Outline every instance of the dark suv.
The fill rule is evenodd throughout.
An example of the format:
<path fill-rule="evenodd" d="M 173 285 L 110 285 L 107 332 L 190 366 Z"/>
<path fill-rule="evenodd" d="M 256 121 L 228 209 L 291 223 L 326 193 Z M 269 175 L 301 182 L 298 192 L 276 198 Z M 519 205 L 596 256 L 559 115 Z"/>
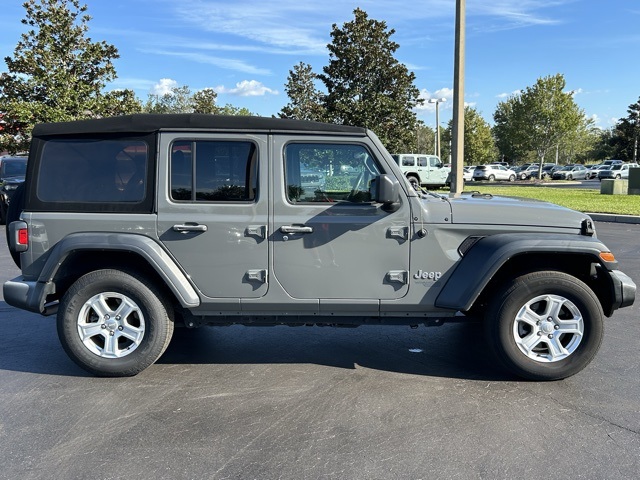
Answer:
<path fill-rule="evenodd" d="M 0 158 L 0 225 L 5 224 L 10 200 L 17 188 L 24 181 L 26 172 L 27 158 L 18 156 L 17 157 L 5 156 Z"/>
<path fill-rule="evenodd" d="M 44 315 L 57 314 L 57 331 L 63 347 L 73 360 L 92 373 L 109 376 L 133 375 L 154 363 L 166 349 L 175 326 L 194 328 L 204 325 L 318 325 L 350 326 L 366 324 L 432 325 L 483 318 L 487 342 L 501 364 L 522 377 L 543 380 L 563 378 L 582 370 L 600 349 L 605 317 L 634 302 L 636 286 L 620 269 L 612 253 L 597 239 L 591 218 L 585 214 L 547 203 L 472 193 L 455 198 L 414 189 L 374 133 L 363 128 L 279 119 L 196 115 L 138 115 L 38 126 L 34 130 L 25 184 L 9 207 L 8 246 L 22 269 L 21 275 L 3 284 L 6 303 Z"/>

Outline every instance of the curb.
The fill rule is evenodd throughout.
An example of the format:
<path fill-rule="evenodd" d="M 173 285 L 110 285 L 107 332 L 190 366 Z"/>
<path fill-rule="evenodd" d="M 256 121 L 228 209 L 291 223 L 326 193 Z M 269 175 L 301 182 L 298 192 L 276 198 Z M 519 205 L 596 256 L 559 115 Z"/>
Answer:
<path fill-rule="evenodd" d="M 626 215 L 609 214 L 599 213 L 587 213 L 594 221 L 603 222 L 617 223 L 632 224 L 640 224 L 640 216 Z"/>

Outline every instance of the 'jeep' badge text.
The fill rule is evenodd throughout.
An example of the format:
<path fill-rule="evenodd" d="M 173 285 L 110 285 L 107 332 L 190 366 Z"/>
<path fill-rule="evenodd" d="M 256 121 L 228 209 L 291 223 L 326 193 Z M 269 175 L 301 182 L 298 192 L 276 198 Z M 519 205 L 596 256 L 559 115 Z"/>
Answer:
<path fill-rule="evenodd" d="M 429 272 L 420 270 L 415 274 L 413 276 L 414 279 L 433 280 L 439 280 L 442 274 L 441 272 Z"/>

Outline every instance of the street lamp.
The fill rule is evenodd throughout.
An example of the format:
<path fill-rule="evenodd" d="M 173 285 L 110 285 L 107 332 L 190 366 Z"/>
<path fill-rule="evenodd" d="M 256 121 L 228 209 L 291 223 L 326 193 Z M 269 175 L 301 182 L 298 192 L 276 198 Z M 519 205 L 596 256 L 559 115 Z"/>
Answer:
<path fill-rule="evenodd" d="M 439 111 L 439 104 L 446 101 L 446 98 L 433 99 L 433 98 L 428 101 L 430 103 L 435 103 L 436 109 L 436 154 L 440 160 L 441 159 L 440 140 L 440 134 Z"/>

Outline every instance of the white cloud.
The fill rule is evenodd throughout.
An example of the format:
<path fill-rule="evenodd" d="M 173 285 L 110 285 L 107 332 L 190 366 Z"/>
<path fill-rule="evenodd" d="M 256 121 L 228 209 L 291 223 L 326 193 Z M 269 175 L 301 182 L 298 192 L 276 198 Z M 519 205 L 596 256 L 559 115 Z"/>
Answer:
<path fill-rule="evenodd" d="M 422 112 L 435 112 L 436 104 L 434 103 L 429 103 L 429 99 L 446 99 L 440 103 L 440 108 L 451 108 L 450 106 L 453 99 L 453 89 L 449 88 L 442 88 L 432 93 L 425 89 L 421 90 L 420 98 L 424 100 L 423 105 L 417 107 L 416 110 Z"/>
<path fill-rule="evenodd" d="M 268 88 L 260 82 L 255 80 L 245 80 L 235 84 L 235 88 L 227 88 L 222 85 L 214 88 L 215 91 L 219 94 L 227 94 L 241 96 L 263 96 L 267 94 L 277 95 L 279 91 Z"/>
<path fill-rule="evenodd" d="M 314 4 L 314 2 L 301 2 L 297 0 L 279 1 L 276 9 L 272 4 L 254 0 L 238 0 L 234 2 L 221 1 L 184 0 L 176 4 L 176 12 L 183 19 L 198 26 L 201 30 L 225 34 L 247 39 L 264 45 L 282 49 L 282 53 L 289 53 L 293 50 L 302 50 L 308 53 L 319 54 L 326 54 L 326 41 L 327 21 L 321 17 L 330 18 L 332 10 L 324 4 Z"/>
<path fill-rule="evenodd" d="M 146 53 L 176 57 L 177 57 L 199 63 L 213 65 L 225 69 L 243 72 L 243 73 L 261 75 L 270 75 L 271 71 L 267 69 L 257 68 L 241 60 L 232 59 L 213 56 L 192 52 L 185 52 L 155 49 L 150 49 L 148 50 L 140 50 Z"/>
<path fill-rule="evenodd" d="M 496 98 L 502 99 L 506 99 L 511 97 L 514 96 L 520 95 L 522 92 L 521 90 L 516 90 L 510 93 L 502 93 L 497 95 Z"/>
<path fill-rule="evenodd" d="M 178 86 L 177 81 L 167 78 L 163 78 L 152 87 L 150 93 L 152 94 L 161 96 L 172 93 L 172 89 Z"/>

